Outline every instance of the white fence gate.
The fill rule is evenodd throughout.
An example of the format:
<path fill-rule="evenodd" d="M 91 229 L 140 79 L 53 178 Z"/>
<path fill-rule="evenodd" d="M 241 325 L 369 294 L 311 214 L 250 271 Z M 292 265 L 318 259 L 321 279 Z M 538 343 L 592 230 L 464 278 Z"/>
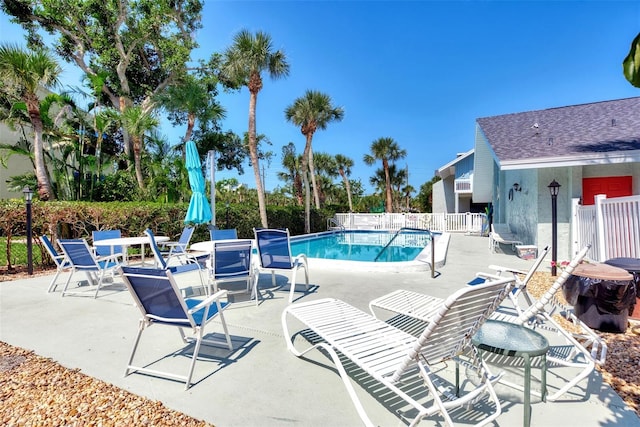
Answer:
<path fill-rule="evenodd" d="M 575 200 L 573 206 L 574 230 L 574 252 L 588 243 L 593 245 L 589 255 L 597 261 L 602 262 L 612 258 L 623 257 L 640 258 L 640 196 L 633 196 L 607 199 L 605 195 L 596 195 L 595 204 L 588 206 L 580 206 Z"/>

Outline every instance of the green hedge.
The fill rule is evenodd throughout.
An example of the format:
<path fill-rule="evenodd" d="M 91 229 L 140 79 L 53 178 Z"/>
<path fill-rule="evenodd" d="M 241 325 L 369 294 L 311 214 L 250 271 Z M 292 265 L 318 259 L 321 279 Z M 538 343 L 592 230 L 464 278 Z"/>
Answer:
<path fill-rule="evenodd" d="M 34 201 L 32 205 L 32 230 L 34 238 L 45 233 L 51 238 L 85 238 L 90 242 L 92 230 L 119 229 L 124 236 L 140 236 L 148 226 L 158 235 L 166 235 L 175 240 L 179 237 L 184 226 L 183 220 L 189 204 L 172 204 L 141 202 L 46 202 Z M 0 200 L 0 264 L 9 267 L 26 264 L 25 238 L 26 234 L 26 212 L 24 200 L 18 199 Z M 216 204 L 216 225 L 220 228 L 227 228 L 227 216 L 229 228 L 237 228 L 239 238 L 253 238 L 253 228 L 261 225 L 257 206 L 251 206 L 243 204 L 230 204 L 228 210 L 225 204 Z M 289 228 L 292 235 L 304 234 L 304 208 L 295 206 L 267 206 L 267 215 L 270 228 Z M 326 220 L 335 213 L 327 210 L 311 211 L 311 232 L 326 231 Z M 38 239 L 34 239 L 33 265 L 50 262 L 46 257 L 40 256 L 40 252 L 45 253 Z M 209 239 L 207 225 L 198 225 L 194 233 L 193 242 Z"/>

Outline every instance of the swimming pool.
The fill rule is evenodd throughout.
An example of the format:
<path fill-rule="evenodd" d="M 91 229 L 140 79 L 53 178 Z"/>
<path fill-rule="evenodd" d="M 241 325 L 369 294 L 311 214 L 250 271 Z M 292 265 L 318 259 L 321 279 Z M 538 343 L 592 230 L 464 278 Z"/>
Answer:
<path fill-rule="evenodd" d="M 430 269 L 431 259 L 431 238 L 428 232 L 403 231 L 394 238 L 396 231 L 372 231 L 353 230 L 349 231 L 335 231 L 291 237 L 291 244 L 292 254 L 297 255 L 303 253 L 313 260 L 314 265 L 325 265 L 329 268 L 339 267 L 391 271 L 413 271 Z M 447 233 L 434 233 L 436 266 L 443 265 L 449 238 Z M 392 240 L 391 244 L 384 248 Z"/>

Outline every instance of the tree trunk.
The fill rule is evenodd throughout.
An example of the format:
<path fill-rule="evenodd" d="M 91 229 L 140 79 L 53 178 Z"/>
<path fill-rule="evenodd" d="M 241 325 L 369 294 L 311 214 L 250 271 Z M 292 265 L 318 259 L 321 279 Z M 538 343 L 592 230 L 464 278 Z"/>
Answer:
<path fill-rule="evenodd" d="M 384 169 L 386 185 L 385 184 L 386 192 L 386 212 L 389 213 L 393 212 L 393 207 L 392 192 L 391 181 L 389 171 L 389 166 L 386 158 L 383 162 L 383 169 Z"/>
<path fill-rule="evenodd" d="M 316 209 L 320 209 L 320 203 L 319 190 L 317 184 L 313 159 L 313 152 L 311 146 L 311 141 L 309 141 L 309 171 L 311 178 L 312 185 L 313 189 L 314 201 Z M 312 138 L 312 133 L 310 137 Z"/>
<path fill-rule="evenodd" d="M 350 184 L 348 178 L 345 173 L 343 169 L 340 169 L 339 172 L 342 177 L 345 184 L 345 188 L 347 193 L 349 209 L 350 212 L 353 212 L 352 200 L 351 193 Z"/>
<path fill-rule="evenodd" d="M 145 189 L 144 178 L 142 173 L 141 162 L 141 155 L 142 147 L 141 140 L 137 137 L 132 138 L 133 142 L 134 162 L 136 178 L 140 189 Z"/>
<path fill-rule="evenodd" d="M 257 93 L 250 92 L 249 117 L 248 131 L 249 147 L 249 152 L 254 174 L 258 196 L 259 210 L 262 226 L 266 229 L 268 226 L 265 198 L 260 172 L 258 155 L 257 150 L 256 127 L 256 120 L 255 116 L 257 99 Z"/>
<path fill-rule="evenodd" d="M 50 182 L 45 163 L 43 147 L 43 125 L 39 110 L 39 102 L 37 100 L 28 102 L 28 112 L 33 129 L 34 135 L 34 156 L 35 172 L 38 186 L 37 190 L 40 200 L 46 201 L 54 198 L 53 195 Z"/>
<path fill-rule="evenodd" d="M 309 181 L 308 176 L 308 172 L 306 169 L 306 164 L 305 169 L 302 173 L 304 187 L 305 193 L 305 233 L 310 234 L 310 198 L 311 200 Z M 304 160 L 303 163 L 307 163 Z"/>
<path fill-rule="evenodd" d="M 189 113 L 188 116 L 187 128 L 183 140 L 184 144 L 185 143 L 191 139 L 192 134 L 195 123 L 196 118 L 194 113 Z M 186 152 L 187 151 L 183 150 L 183 157 Z"/>
<path fill-rule="evenodd" d="M 310 233 L 310 198 L 309 179 L 308 175 L 309 171 L 309 156 L 311 149 L 312 133 L 308 132 L 305 136 L 306 140 L 305 148 L 302 156 L 301 163 L 301 172 L 305 189 L 305 233 Z"/>

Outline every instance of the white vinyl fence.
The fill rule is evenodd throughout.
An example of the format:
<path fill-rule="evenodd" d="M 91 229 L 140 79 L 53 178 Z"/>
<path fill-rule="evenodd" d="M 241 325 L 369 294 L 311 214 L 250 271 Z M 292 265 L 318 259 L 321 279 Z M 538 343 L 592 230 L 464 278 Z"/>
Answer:
<path fill-rule="evenodd" d="M 605 195 L 596 195 L 594 205 L 582 206 L 575 200 L 573 205 L 574 233 L 574 252 L 588 243 L 593 245 L 589 255 L 597 261 L 602 262 L 612 258 L 623 257 L 640 258 L 640 196 L 633 196 L 607 199 Z"/>
<path fill-rule="evenodd" d="M 481 213 L 440 214 L 422 213 L 336 213 L 334 217 L 328 221 L 328 229 L 365 230 L 390 230 L 394 231 L 404 228 L 413 228 L 424 229 L 437 232 L 454 232 L 480 234 L 487 234 L 486 215 Z"/>

